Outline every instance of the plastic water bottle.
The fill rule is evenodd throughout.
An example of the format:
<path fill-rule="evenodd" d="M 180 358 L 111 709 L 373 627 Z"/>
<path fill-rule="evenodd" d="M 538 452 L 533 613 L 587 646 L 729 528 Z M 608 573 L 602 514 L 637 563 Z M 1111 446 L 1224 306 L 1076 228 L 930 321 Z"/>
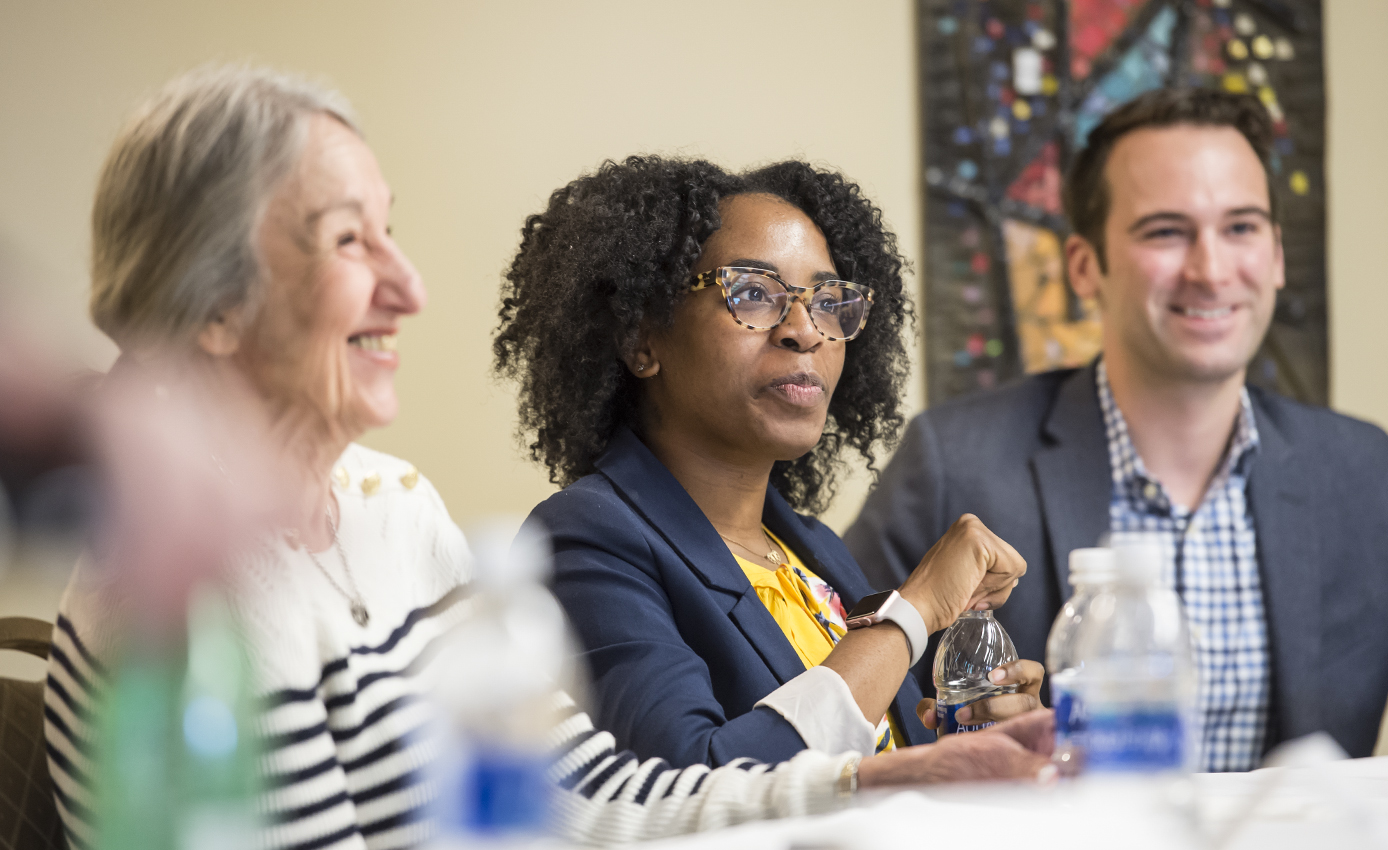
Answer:
<path fill-rule="evenodd" d="M 516 847 L 528 845 L 548 834 L 553 790 L 546 774 L 552 762 L 546 743 L 555 721 L 557 691 L 574 689 L 574 648 L 561 607 L 543 584 L 551 566 L 547 540 L 525 528 L 515 541 L 501 525 L 471 529 L 469 535 L 475 558 L 471 612 L 447 637 L 446 655 L 440 659 L 438 689 L 448 727 L 446 753 L 440 764 L 440 794 L 436 814 L 444 846 Z"/>
<path fill-rule="evenodd" d="M 980 611 L 965 611 L 943 634 L 934 659 L 933 676 L 936 689 L 936 709 L 939 735 L 974 731 L 994 725 L 989 723 L 962 725 L 955 719 L 958 709 L 973 702 L 1001 694 L 1015 693 L 1016 685 L 994 685 L 987 677 L 995 668 L 1017 660 L 1018 656 L 1012 641 L 990 610 Z"/>
<path fill-rule="evenodd" d="M 205 586 L 194 591 L 188 603 L 186 651 L 166 632 L 159 641 L 147 636 L 131 641 L 115 665 L 98 720 L 100 748 L 95 759 L 94 846 L 107 850 L 228 850 L 254 846 L 263 824 L 256 810 L 261 787 L 251 665 L 239 631 L 222 593 Z"/>
<path fill-rule="evenodd" d="M 1116 565 L 1113 550 L 1106 548 L 1085 548 L 1072 551 L 1069 556 L 1069 582 L 1074 589 L 1072 595 L 1056 617 L 1047 642 L 1046 659 L 1055 726 L 1055 746 L 1053 758 L 1062 775 L 1074 775 L 1080 769 L 1077 737 L 1083 733 L 1085 720 L 1082 706 L 1076 698 L 1074 683 L 1082 671 L 1082 666 L 1075 656 L 1075 635 L 1095 594 L 1109 586 L 1116 578 Z"/>
<path fill-rule="evenodd" d="M 1194 672 L 1188 629 L 1178 595 L 1160 586 L 1162 560 L 1160 548 L 1149 541 L 1115 544 L 1116 581 L 1094 593 L 1075 632 L 1073 662 L 1079 673 L 1071 680 L 1086 722 L 1079 737 L 1084 771 L 1154 773 L 1189 770 L 1193 759 Z"/>

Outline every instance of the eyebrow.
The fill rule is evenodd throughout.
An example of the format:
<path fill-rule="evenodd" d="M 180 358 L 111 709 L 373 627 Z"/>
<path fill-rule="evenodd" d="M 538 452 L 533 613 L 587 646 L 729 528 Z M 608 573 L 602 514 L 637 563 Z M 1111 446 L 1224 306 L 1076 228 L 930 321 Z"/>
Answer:
<path fill-rule="evenodd" d="M 322 218 L 332 212 L 342 209 L 349 209 L 361 215 L 364 211 L 364 204 L 358 199 L 348 199 L 333 203 L 309 213 L 305 218 L 305 225 L 311 228 Z"/>
<path fill-rule="evenodd" d="M 1184 214 L 1167 211 L 1163 211 L 1146 215 L 1140 218 L 1128 228 L 1128 232 L 1133 233 L 1151 224 L 1159 222 L 1170 222 L 1187 223 L 1192 219 Z M 1270 211 L 1264 208 L 1255 206 L 1248 206 L 1229 210 L 1224 213 L 1224 217 L 1234 217 L 1248 215 L 1258 216 L 1271 223 L 1271 216 Z"/>
<path fill-rule="evenodd" d="M 734 267 L 747 267 L 763 269 L 781 274 L 780 269 L 773 263 L 764 260 L 748 258 L 739 258 L 724 265 Z M 817 283 L 827 280 L 835 280 L 839 279 L 838 275 L 829 271 L 820 271 L 811 275 L 811 281 Z"/>

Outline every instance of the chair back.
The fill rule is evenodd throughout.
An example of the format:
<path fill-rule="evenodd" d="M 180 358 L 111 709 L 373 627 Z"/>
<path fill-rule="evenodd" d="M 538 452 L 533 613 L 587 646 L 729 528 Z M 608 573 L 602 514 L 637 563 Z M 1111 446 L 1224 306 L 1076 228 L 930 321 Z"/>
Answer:
<path fill-rule="evenodd" d="M 44 683 L 0 678 L 0 850 L 67 850 L 63 830 L 55 805 L 47 763 L 43 715 Z M 52 625 L 41 620 L 23 617 L 0 618 L 0 650 L 17 650 L 47 659 L 51 642 Z"/>

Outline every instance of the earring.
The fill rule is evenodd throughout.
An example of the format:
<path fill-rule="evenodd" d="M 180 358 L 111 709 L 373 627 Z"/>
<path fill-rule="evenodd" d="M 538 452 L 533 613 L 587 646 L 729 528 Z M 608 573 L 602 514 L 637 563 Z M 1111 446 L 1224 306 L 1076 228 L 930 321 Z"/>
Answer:
<path fill-rule="evenodd" d="M 644 371 L 647 365 L 643 364 L 638 364 L 636 371 L 641 372 L 639 371 Z"/>

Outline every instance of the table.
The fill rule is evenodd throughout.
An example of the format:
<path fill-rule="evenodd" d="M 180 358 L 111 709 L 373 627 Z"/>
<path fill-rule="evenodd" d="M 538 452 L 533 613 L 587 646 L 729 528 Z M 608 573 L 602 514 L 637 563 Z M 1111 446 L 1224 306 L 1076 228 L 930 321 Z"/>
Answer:
<path fill-rule="evenodd" d="M 1019 784 L 979 784 L 923 787 L 902 791 L 863 794 L 854 808 L 830 815 L 753 823 L 718 831 L 640 845 L 643 850 L 859 850 L 919 847 L 937 849 L 984 846 L 1005 841 L 1021 850 L 1147 848 L 1199 848 L 1203 850 L 1253 850 L 1388 847 L 1388 757 L 1267 768 L 1243 774 L 1200 774 L 1176 780 L 1133 777 L 1088 778 L 1041 787 Z"/>

